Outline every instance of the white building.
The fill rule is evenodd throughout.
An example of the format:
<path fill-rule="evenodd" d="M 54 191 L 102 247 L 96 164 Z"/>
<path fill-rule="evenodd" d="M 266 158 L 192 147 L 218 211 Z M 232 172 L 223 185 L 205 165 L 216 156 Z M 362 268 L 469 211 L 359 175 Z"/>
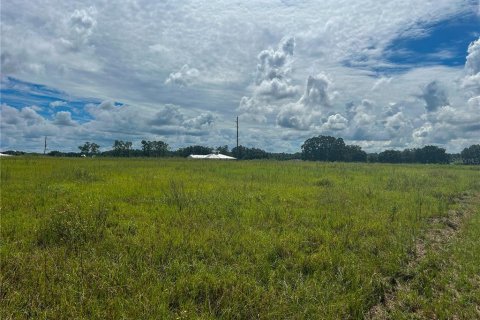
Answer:
<path fill-rule="evenodd" d="M 193 159 L 210 159 L 229 160 L 235 160 L 236 158 L 221 154 L 217 154 L 211 153 L 213 154 L 203 155 L 197 155 L 191 154 L 193 155 L 188 156 L 188 158 Z"/>

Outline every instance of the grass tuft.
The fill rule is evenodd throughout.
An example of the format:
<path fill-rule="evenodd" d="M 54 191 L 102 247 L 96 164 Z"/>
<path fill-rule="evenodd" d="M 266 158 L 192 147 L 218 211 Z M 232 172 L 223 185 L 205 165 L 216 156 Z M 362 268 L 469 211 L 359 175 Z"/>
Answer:
<path fill-rule="evenodd" d="M 84 214 L 79 207 L 68 206 L 55 210 L 47 219 L 43 221 L 38 231 L 36 244 L 43 248 L 51 246 L 66 246 L 70 248 L 79 248 L 91 242 L 103 240 L 109 213 L 108 209 L 101 205 L 95 211 Z"/>

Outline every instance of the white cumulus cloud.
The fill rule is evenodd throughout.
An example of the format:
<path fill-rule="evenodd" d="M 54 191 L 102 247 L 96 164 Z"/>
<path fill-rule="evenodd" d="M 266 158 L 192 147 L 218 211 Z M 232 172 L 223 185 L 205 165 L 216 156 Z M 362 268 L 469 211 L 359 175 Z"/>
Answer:
<path fill-rule="evenodd" d="M 74 126 L 77 124 L 72 120 L 71 116 L 71 113 L 67 111 L 60 111 L 55 114 L 54 121 L 53 123 L 60 126 Z"/>
<path fill-rule="evenodd" d="M 320 74 L 316 76 L 309 76 L 306 82 L 304 92 L 300 99 L 296 102 L 287 104 L 281 107 L 276 120 L 277 124 L 282 127 L 303 130 L 307 130 L 316 126 L 321 126 L 322 122 L 321 118 L 322 112 L 325 108 L 329 108 L 334 94 L 331 89 L 332 85 L 332 81 L 324 74 Z"/>
<path fill-rule="evenodd" d="M 465 87 L 471 96 L 480 95 L 480 37 L 479 39 L 471 43 L 468 48 L 468 54 L 466 58 L 465 69 L 466 75 L 463 81 L 464 89 Z"/>
<path fill-rule="evenodd" d="M 348 126 L 348 120 L 340 114 L 336 114 L 328 117 L 327 121 L 322 125 L 322 129 L 326 131 L 338 131 L 346 129 Z"/>
<path fill-rule="evenodd" d="M 49 103 L 49 106 L 54 108 L 59 107 L 63 107 L 67 106 L 67 102 L 65 101 L 54 101 Z"/>
<path fill-rule="evenodd" d="M 165 84 L 171 85 L 175 85 L 183 87 L 187 86 L 191 84 L 199 77 L 200 73 L 196 68 L 190 68 L 186 63 L 179 71 L 170 73 L 168 77 L 165 81 Z"/>

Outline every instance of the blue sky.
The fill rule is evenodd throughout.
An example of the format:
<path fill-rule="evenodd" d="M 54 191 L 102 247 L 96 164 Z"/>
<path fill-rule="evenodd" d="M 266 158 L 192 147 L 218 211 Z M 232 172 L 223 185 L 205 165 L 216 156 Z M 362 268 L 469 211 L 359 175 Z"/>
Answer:
<path fill-rule="evenodd" d="M 59 111 L 67 111 L 72 112 L 72 118 L 80 123 L 83 123 L 93 118 L 85 110 L 85 106 L 89 104 L 98 104 L 103 102 L 97 99 L 77 98 L 70 96 L 66 93 L 53 88 L 43 85 L 22 81 L 18 79 L 6 76 L 2 84 L 1 89 L 2 103 L 6 104 L 17 109 L 21 109 L 25 107 L 36 106 L 41 108 L 36 112 L 40 115 L 48 119 L 52 119 L 55 113 Z M 57 102 L 58 106 L 50 107 Z"/>
<path fill-rule="evenodd" d="M 97 142 L 106 151 L 116 139 L 131 140 L 137 147 L 142 139 L 164 140 L 173 148 L 194 144 L 214 146 L 235 144 L 235 116 L 240 116 L 241 131 L 240 144 L 272 151 L 296 152 L 305 139 L 321 134 L 338 136 L 371 152 L 392 148 L 399 149 L 435 144 L 455 153 L 480 140 L 480 6 L 477 0 L 399 1 L 305 1 L 300 3 L 280 1 L 229 3 L 221 1 L 163 1 L 131 0 L 113 4 L 97 1 L 13 1 L 2 3 L 1 20 L 1 150 L 11 149 L 41 151 L 43 136 L 49 136 L 50 149 L 70 151 L 87 140 Z"/>
<path fill-rule="evenodd" d="M 430 23 L 428 22 L 421 26 L 425 33 L 416 37 L 402 36 L 392 41 L 390 45 L 386 48 L 387 58 L 390 62 L 396 65 L 404 65 L 410 68 L 417 66 L 428 65 L 442 65 L 455 67 L 460 65 L 462 68 L 465 63 L 465 52 L 467 51 L 469 44 L 480 36 L 479 17 L 475 12 L 466 12 L 459 15 L 451 17 L 441 21 Z"/>

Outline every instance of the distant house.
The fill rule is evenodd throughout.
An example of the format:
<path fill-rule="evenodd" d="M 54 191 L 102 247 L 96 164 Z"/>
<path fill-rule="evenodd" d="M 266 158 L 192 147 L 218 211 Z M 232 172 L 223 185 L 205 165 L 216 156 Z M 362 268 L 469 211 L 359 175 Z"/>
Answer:
<path fill-rule="evenodd" d="M 0 157 L 8 157 L 12 155 L 0 153 Z"/>
<path fill-rule="evenodd" d="M 192 154 L 190 155 L 186 158 L 193 159 L 205 159 L 206 155 L 196 155 Z"/>
<path fill-rule="evenodd" d="M 209 159 L 228 160 L 235 160 L 236 158 L 221 154 L 217 153 L 219 154 L 211 153 L 213 154 L 203 155 L 195 155 L 193 154 L 188 156 L 187 158 L 192 159 Z"/>

